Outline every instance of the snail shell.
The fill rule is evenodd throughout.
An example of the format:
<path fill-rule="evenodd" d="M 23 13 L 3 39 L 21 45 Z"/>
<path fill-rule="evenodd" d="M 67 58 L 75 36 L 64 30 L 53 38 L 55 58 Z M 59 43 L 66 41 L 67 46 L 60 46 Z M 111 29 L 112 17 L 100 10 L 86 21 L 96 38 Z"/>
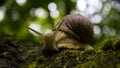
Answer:
<path fill-rule="evenodd" d="M 79 41 L 83 43 L 89 43 L 87 44 L 91 43 L 91 42 L 93 38 L 93 33 L 94 35 L 93 30 L 93 26 L 91 22 L 86 18 L 83 16 L 79 14 L 70 14 L 72 15 L 67 15 L 61 20 L 64 20 L 60 28 L 58 28 L 62 31 L 64 31 L 64 32 L 72 35 L 76 37 L 75 38 Z M 57 25 L 61 23 L 60 21 L 55 27 L 56 29 L 57 27 Z"/>
<path fill-rule="evenodd" d="M 51 37 L 55 37 L 54 42 L 54 44 L 48 46 L 48 44 L 46 45 L 44 45 L 43 49 L 42 47 L 43 50 L 48 52 L 53 51 L 51 52 L 58 51 L 60 50 L 58 49 L 64 49 L 62 48 L 69 49 L 83 49 L 88 50 L 93 49 L 90 45 L 91 40 L 92 42 L 93 36 L 93 26 L 92 24 L 88 19 L 81 15 L 77 14 L 69 14 L 71 15 L 66 15 L 63 19 L 58 22 L 54 28 L 53 31 L 45 35 L 50 35 Z M 54 34 L 55 30 L 57 30 L 58 29 L 58 30 L 56 34 L 55 36 Z M 61 26 L 58 28 L 59 24 Z M 48 40 L 47 38 L 46 42 Z"/>

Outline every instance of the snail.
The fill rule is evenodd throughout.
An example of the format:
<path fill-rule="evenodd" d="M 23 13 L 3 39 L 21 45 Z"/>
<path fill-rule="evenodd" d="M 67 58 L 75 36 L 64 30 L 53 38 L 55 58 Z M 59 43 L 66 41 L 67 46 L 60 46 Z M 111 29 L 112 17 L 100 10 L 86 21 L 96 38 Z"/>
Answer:
<path fill-rule="evenodd" d="M 90 45 L 90 44 L 93 38 L 93 26 L 91 22 L 86 18 L 83 16 L 79 14 L 71 14 L 67 15 L 64 17 L 56 24 L 51 32 L 44 35 L 36 31 L 29 27 L 27 28 L 38 34 L 43 40 L 43 42 L 42 51 L 49 52 L 53 52 L 60 51 L 60 49 L 79 49 L 90 50 L 94 48 Z"/>

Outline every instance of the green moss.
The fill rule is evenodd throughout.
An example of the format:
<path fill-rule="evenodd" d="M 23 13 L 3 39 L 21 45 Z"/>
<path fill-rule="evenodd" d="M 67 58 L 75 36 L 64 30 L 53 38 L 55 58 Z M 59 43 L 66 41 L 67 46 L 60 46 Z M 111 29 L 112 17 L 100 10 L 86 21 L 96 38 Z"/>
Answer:
<path fill-rule="evenodd" d="M 30 63 L 28 67 L 29 68 L 36 68 L 37 64 L 37 61 L 34 61 Z"/>
<path fill-rule="evenodd" d="M 1 37 L 0 46 L 0 60 L 1 60 L 0 64 L 0 68 L 119 68 L 120 66 L 120 51 L 119 47 L 120 45 L 120 41 L 118 39 L 110 38 L 106 38 L 99 42 L 95 44 L 96 50 L 97 51 L 91 50 L 87 51 L 79 50 L 70 50 L 66 49 L 61 51 L 57 53 L 46 55 L 41 54 L 41 47 L 39 43 L 35 43 L 34 41 L 26 40 L 28 41 L 24 40 L 14 41 L 15 40 L 11 38 L 13 37 L 8 37 L 10 38 L 2 39 Z"/>
<path fill-rule="evenodd" d="M 120 40 L 119 39 L 111 38 L 105 38 L 95 44 L 94 47 L 96 50 L 110 50 L 110 49 L 114 50 L 118 50 L 120 47 Z"/>
<path fill-rule="evenodd" d="M 120 68 L 120 63 L 119 65 L 118 63 L 116 68 Z"/>

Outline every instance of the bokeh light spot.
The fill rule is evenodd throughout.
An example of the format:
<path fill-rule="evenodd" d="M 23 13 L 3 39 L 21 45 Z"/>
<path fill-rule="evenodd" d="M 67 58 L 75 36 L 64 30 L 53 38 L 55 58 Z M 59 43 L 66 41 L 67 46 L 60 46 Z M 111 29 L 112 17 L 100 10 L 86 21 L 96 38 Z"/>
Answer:
<path fill-rule="evenodd" d="M 23 6 L 26 2 L 28 0 L 16 0 L 16 2 L 19 6 Z"/>
<path fill-rule="evenodd" d="M 92 16 L 90 20 L 93 22 L 91 23 L 100 23 L 102 19 L 102 16 L 98 14 L 93 16 Z"/>
<path fill-rule="evenodd" d="M 101 30 L 99 26 L 95 25 L 94 28 L 94 33 L 96 34 L 100 34 Z"/>
<path fill-rule="evenodd" d="M 35 15 L 40 18 L 43 18 L 44 19 L 48 17 L 48 14 L 46 10 L 42 8 L 37 8 L 35 11 Z"/>
<path fill-rule="evenodd" d="M 56 10 L 57 9 L 57 5 L 53 2 L 51 2 L 50 4 L 49 2 L 48 8 L 51 12 Z"/>
<path fill-rule="evenodd" d="M 78 10 L 83 11 L 84 11 L 87 6 L 87 4 L 85 0 L 77 0 L 77 6 L 76 6 Z"/>
<path fill-rule="evenodd" d="M 0 20 L 1 22 L 4 18 L 6 9 L 3 5 L 1 8 L 0 6 Z"/>
<path fill-rule="evenodd" d="M 19 19 L 20 17 L 19 13 L 17 11 L 13 11 L 11 15 L 12 20 L 15 21 Z"/>
<path fill-rule="evenodd" d="M 53 18 L 57 18 L 59 15 L 59 11 L 55 10 L 57 11 L 50 12 L 50 16 Z"/>
<path fill-rule="evenodd" d="M 0 20 L 1 22 L 4 18 L 4 13 L 1 9 L 0 11 Z"/>
<path fill-rule="evenodd" d="M 103 32 L 105 35 L 109 35 L 110 31 L 111 31 L 109 27 L 108 26 L 104 26 L 103 28 Z"/>

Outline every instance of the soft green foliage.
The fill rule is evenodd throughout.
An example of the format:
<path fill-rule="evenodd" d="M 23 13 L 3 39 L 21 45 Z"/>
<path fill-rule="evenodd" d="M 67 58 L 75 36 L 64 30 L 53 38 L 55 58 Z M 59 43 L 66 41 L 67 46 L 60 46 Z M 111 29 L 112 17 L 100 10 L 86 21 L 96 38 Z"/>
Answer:
<path fill-rule="evenodd" d="M 2 12 L 4 16 L 5 17 L 1 20 L 0 21 L 0 27 L 1 31 L 5 32 L 9 34 L 14 34 L 20 36 L 24 38 L 28 38 L 30 37 L 29 33 L 30 34 L 25 27 L 23 27 L 24 25 L 28 26 L 32 24 L 36 24 L 40 26 L 40 32 L 44 33 L 53 28 L 54 24 L 58 22 L 63 16 L 67 14 L 74 13 L 82 14 L 82 10 L 80 10 L 77 8 L 75 7 L 79 7 L 83 5 L 77 6 L 77 1 L 79 0 L 68 0 L 70 1 L 64 0 L 22 0 L 23 1 L 27 1 L 22 3 L 24 4 L 22 4 L 19 2 L 17 2 L 21 0 L 2 0 L 1 0 L 0 5 L 0 12 Z M 102 5 L 102 6 L 99 11 L 95 12 L 94 13 L 90 15 L 90 14 L 87 15 L 87 13 L 93 13 L 92 12 L 92 10 L 87 12 L 86 15 L 84 15 L 90 19 L 93 17 L 99 15 L 97 16 L 101 16 L 102 21 L 95 23 L 93 22 L 95 26 L 97 25 L 100 29 L 100 30 L 99 34 L 95 34 L 95 40 L 105 36 L 110 36 L 120 38 L 120 26 L 119 28 L 120 22 L 119 24 L 120 20 L 120 14 L 119 7 L 120 3 L 119 0 L 111 1 L 113 0 L 98 0 Z M 58 17 L 55 17 L 51 16 L 58 13 L 56 13 L 50 14 L 52 13 L 50 12 L 55 10 L 55 9 L 57 10 L 59 14 Z M 52 3 L 53 6 L 54 4 L 54 7 L 53 7 L 50 9 L 47 7 Z M 96 19 L 93 20 L 99 20 L 99 17 Z M 87 5 L 86 3 L 87 7 L 85 8 L 89 7 L 88 3 Z M 97 9 L 98 8 L 94 9 L 97 10 Z M 98 28 L 97 31 L 99 31 Z M 40 12 L 40 16 L 39 14 Z M 56 5 L 56 8 L 55 6 Z"/>

